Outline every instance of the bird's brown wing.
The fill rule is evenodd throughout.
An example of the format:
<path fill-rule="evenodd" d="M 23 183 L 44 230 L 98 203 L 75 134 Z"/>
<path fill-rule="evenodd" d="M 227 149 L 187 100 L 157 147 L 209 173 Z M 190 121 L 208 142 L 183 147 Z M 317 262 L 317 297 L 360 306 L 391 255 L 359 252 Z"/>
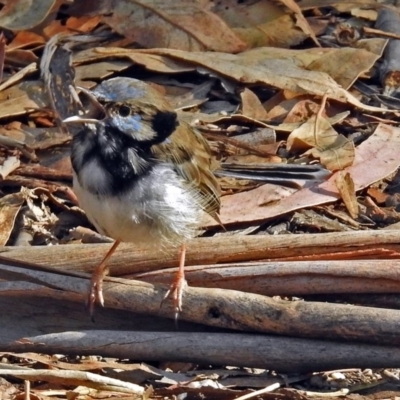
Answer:
<path fill-rule="evenodd" d="M 219 222 L 218 214 L 220 207 L 220 188 L 218 182 L 211 169 L 211 155 L 209 146 L 205 139 L 186 122 L 181 121 L 172 135 L 162 143 L 152 147 L 153 153 L 157 158 L 175 164 L 176 170 L 194 191 L 198 197 L 199 204 L 209 215 Z"/>

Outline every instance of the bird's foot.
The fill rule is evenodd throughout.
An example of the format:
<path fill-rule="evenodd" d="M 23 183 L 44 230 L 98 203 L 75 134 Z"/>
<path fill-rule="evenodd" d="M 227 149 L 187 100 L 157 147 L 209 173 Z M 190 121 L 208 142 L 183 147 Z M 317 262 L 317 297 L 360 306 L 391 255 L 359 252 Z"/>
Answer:
<path fill-rule="evenodd" d="M 118 246 L 120 242 L 119 240 L 116 240 L 99 265 L 94 270 L 91 278 L 87 302 L 91 318 L 93 321 L 94 308 L 96 301 L 104 308 L 103 286 L 103 282 L 104 278 L 108 273 L 108 269 L 106 265 L 107 262 Z"/>
<path fill-rule="evenodd" d="M 182 244 L 180 253 L 179 262 L 179 267 L 177 273 L 173 282 L 163 299 L 160 306 L 161 307 L 166 299 L 170 297 L 172 299 L 175 312 L 174 316 L 176 327 L 179 315 L 182 310 L 182 299 L 184 290 L 187 286 L 187 283 L 185 279 L 184 267 L 185 261 L 186 248 L 185 244 Z"/>
<path fill-rule="evenodd" d="M 94 312 L 94 308 L 97 301 L 104 308 L 104 298 L 102 288 L 103 281 L 104 275 L 103 273 L 99 273 L 95 270 L 91 278 L 89 289 L 87 302 L 91 318 L 93 319 Z"/>
<path fill-rule="evenodd" d="M 179 314 L 182 310 L 182 299 L 184 290 L 187 286 L 187 282 L 183 276 L 176 276 L 176 277 L 163 299 L 161 305 L 162 305 L 167 298 L 171 298 L 173 303 L 175 314 L 175 321 L 177 321 Z"/>

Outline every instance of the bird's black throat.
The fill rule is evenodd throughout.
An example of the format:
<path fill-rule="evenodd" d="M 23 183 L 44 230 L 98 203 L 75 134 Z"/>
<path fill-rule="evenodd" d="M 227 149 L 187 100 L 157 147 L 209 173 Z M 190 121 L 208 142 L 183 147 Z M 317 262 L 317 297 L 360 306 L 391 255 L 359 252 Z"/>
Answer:
<path fill-rule="evenodd" d="M 154 161 L 152 156 L 150 143 L 142 143 L 137 141 L 113 127 L 108 125 L 100 124 L 96 126 L 97 131 L 94 131 L 91 125 L 86 126 L 78 133 L 73 137 L 72 144 L 71 160 L 73 168 L 79 180 L 79 174 L 88 163 L 95 161 L 98 167 L 103 169 L 103 173 L 109 177 L 108 182 L 108 187 L 101 186 L 101 194 L 107 194 L 118 195 L 127 191 L 135 185 L 138 179 L 141 179 L 149 173 L 154 165 Z M 100 190 L 92 190 L 86 187 L 86 189 L 99 194 Z M 93 181 L 93 187 L 98 187 L 97 183 Z M 92 179 L 96 179 L 95 175 Z"/>

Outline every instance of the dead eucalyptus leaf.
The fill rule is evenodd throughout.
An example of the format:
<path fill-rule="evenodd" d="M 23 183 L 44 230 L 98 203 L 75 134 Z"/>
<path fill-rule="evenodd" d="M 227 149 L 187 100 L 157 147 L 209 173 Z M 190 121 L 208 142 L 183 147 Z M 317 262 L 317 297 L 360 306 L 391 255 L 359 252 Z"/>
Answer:
<path fill-rule="evenodd" d="M 8 156 L 0 167 L 0 179 L 4 179 L 15 170 L 20 166 L 20 161 L 18 157 L 14 156 Z"/>
<path fill-rule="evenodd" d="M 317 46 L 320 47 L 320 45 L 315 35 L 315 34 L 309 25 L 297 3 L 293 0 L 278 0 L 287 7 L 293 12 L 294 12 L 297 20 L 297 24 L 305 34 L 312 38 L 312 39 Z"/>
<path fill-rule="evenodd" d="M 268 120 L 268 114 L 261 103 L 257 96 L 249 88 L 245 88 L 243 92 L 240 94 L 242 102 L 242 113 L 250 118 L 260 120 Z"/>
<path fill-rule="evenodd" d="M 224 77 L 232 79 L 243 84 L 256 84 L 290 91 L 294 93 L 322 96 L 327 95 L 328 98 L 344 103 L 349 103 L 361 109 L 373 112 L 383 112 L 384 109 L 364 104 L 334 81 L 328 74 L 322 72 L 310 71 L 301 66 L 300 60 L 295 60 L 290 55 L 300 51 L 292 50 L 280 59 L 272 58 L 278 53 L 282 53 L 282 49 L 276 49 L 263 47 L 246 51 L 239 54 L 232 54 L 217 52 L 201 52 L 164 49 L 135 50 L 116 48 L 97 48 L 82 52 L 76 59 L 79 63 L 109 57 L 114 58 L 118 57 L 127 58 L 154 71 L 163 72 L 174 72 L 186 70 L 195 70 L 212 75 L 217 74 Z"/>
<path fill-rule="evenodd" d="M 324 148 L 315 147 L 304 154 L 311 155 L 315 158 L 319 159 L 322 165 L 328 169 L 332 171 L 340 170 L 344 168 L 353 164 L 355 156 L 355 148 L 353 142 L 348 140 L 347 138 L 342 135 L 338 135 L 333 143 L 331 143 Z"/>
<path fill-rule="evenodd" d="M 223 0 L 214 3 L 212 10 L 228 24 L 240 39 L 241 39 L 251 48 L 263 46 L 278 47 L 283 47 L 287 48 L 301 43 L 309 36 L 296 26 L 294 19 L 284 8 L 270 1 L 240 2 L 233 0 Z"/>
<path fill-rule="evenodd" d="M 8 1 L 1 11 L 0 14 L 0 26 L 7 29 L 16 31 L 30 29 L 40 24 L 49 14 L 59 1 L 60 0 L 42 0 L 38 1 L 16 0 Z"/>
<path fill-rule="evenodd" d="M 152 0 L 132 1 L 120 0 L 112 5 L 112 15 L 104 15 L 103 20 L 119 33 L 134 40 L 144 47 L 163 47 L 194 51 L 201 51 L 208 50 L 235 53 L 245 50 L 247 46 L 217 15 L 208 10 L 206 2 L 198 0 L 189 2 L 185 1 L 163 2 Z"/>
<path fill-rule="evenodd" d="M 226 225 L 235 223 L 254 222 L 264 221 L 302 208 L 324 204 L 335 201 L 340 197 L 333 175 L 328 181 L 307 187 L 295 192 L 279 195 L 266 206 L 261 204 L 271 196 L 271 186 L 265 185 L 250 191 L 229 196 L 222 197 L 222 204 L 220 217 L 223 224 Z M 355 190 L 360 190 L 386 177 L 400 167 L 400 160 L 397 153 L 400 145 L 400 128 L 379 124 L 374 133 L 356 149 L 356 156 L 353 164 L 345 169 L 351 174 L 354 181 Z M 208 220 L 207 226 L 217 226 L 216 222 Z"/>
<path fill-rule="evenodd" d="M 320 159 L 322 165 L 332 171 L 342 169 L 352 164 L 355 156 L 354 144 L 345 137 L 337 133 L 327 118 L 314 116 L 291 133 L 288 138 L 287 142 L 287 146 L 290 151 L 301 151 L 308 150 L 305 154 L 310 155 Z"/>
<path fill-rule="evenodd" d="M 15 220 L 18 213 L 21 207 L 25 200 L 25 196 L 22 192 L 18 192 L 4 196 L 0 200 L 0 242 L 1 246 L 5 246 L 9 238 L 14 227 Z"/>
<path fill-rule="evenodd" d="M 277 131 L 282 132 L 286 132 L 290 133 L 291 132 L 295 129 L 301 126 L 301 122 L 294 122 L 286 123 L 286 122 L 281 124 L 274 126 L 276 125 L 267 125 L 267 126 L 276 130 Z M 349 116 L 350 112 L 351 111 L 346 111 L 344 112 L 336 115 L 328 119 L 329 123 L 333 125 L 341 122 Z"/>
<path fill-rule="evenodd" d="M 350 88 L 358 77 L 372 68 L 381 55 L 366 50 L 347 47 L 344 48 L 332 49 L 308 65 L 309 70 L 324 72 L 330 76 L 340 85 L 345 89 Z"/>
<path fill-rule="evenodd" d="M 341 197 L 350 215 L 354 219 L 358 218 L 359 213 L 359 209 L 355 191 L 354 181 L 353 180 L 350 173 L 347 171 L 339 171 L 336 175 L 335 183 L 339 191 Z"/>

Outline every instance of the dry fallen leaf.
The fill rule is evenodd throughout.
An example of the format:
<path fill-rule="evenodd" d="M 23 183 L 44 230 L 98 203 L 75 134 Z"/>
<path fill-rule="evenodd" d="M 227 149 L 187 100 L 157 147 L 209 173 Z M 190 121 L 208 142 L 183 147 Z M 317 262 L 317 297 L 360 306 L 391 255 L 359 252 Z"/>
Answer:
<path fill-rule="evenodd" d="M 331 171 L 335 171 L 340 170 L 346 167 L 351 165 L 354 161 L 355 154 L 355 150 L 354 143 L 342 135 L 338 135 L 335 140 L 335 141 L 325 144 L 325 147 L 316 147 L 304 153 L 306 155 L 310 155 L 315 158 L 320 160 L 321 164 Z"/>
<path fill-rule="evenodd" d="M 319 104 L 313 96 L 302 95 L 298 96 L 293 96 L 288 99 L 281 102 L 280 104 L 270 111 L 268 115 L 271 116 L 275 115 L 280 112 L 281 113 L 281 117 L 278 121 L 284 117 L 283 122 L 285 124 L 292 124 L 297 123 L 298 127 L 299 127 L 311 117 L 315 114 L 317 114 L 321 107 L 320 102 Z M 286 113 L 282 112 L 286 110 Z"/>
<path fill-rule="evenodd" d="M 336 178 L 335 182 L 341 197 L 351 217 L 354 219 L 358 218 L 359 210 L 356 195 L 354 187 L 354 183 L 349 172 L 340 171 L 336 174 Z"/>
<path fill-rule="evenodd" d="M 285 122 L 275 126 L 266 124 L 268 125 L 266 126 L 273 128 L 277 131 L 289 133 L 301 126 L 302 122 L 289 122 L 287 123 Z M 346 119 L 349 115 L 350 113 L 351 112 L 348 111 L 341 113 L 335 115 L 334 117 L 328 118 L 329 123 L 332 125 L 339 123 Z"/>
<path fill-rule="evenodd" d="M 297 191 L 286 192 L 284 197 L 281 192 L 274 192 L 274 186 L 264 185 L 251 191 L 223 197 L 220 218 L 224 225 L 236 223 L 264 221 L 302 208 L 329 203 L 339 199 L 340 195 L 336 187 L 334 174 L 329 180 L 321 184 L 316 184 Z M 355 191 L 360 190 L 386 177 L 395 171 L 400 165 L 400 160 L 398 156 L 398 149 L 400 145 L 400 128 L 379 124 L 374 133 L 365 141 L 356 148 L 354 164 L 344 170 L 350 173 L 354 181 Z M 210 221 L 207 226 L 216 226 L 215 222 Z"/>
<path fill-rule="evenodd" d="M 307 68 L 313 71 L 318 71 L 326 73 L 345 89 L 349 89 L 360 75 L 370 70 L 375 65 L 376 61 L 380 58 L 381 54 L 377 54 L 363 49 L 348 47 L 344 47 L 345 48 L 332 49 L 313 61 L 307 65 Z M 382 52 L 384 48 L 385 41 L 379 40 Z"/>
<path fill-rule="evenodd" d="M 230 0 L 223 0 L 214 3 L 212 10 L 227 23 L 237 36 L 247 44 L 249 48 L 264 46 L 277 47 L 283 47 L 287 48 L 291 46 L 297 45 L 304 41 L 309 35 L 305 33 L 296 27 L 295 22 L 291 15 L 282 7 L 271 1 L 241 2 Z"/>
<path fill-rule="evenodd" d="M 338 232 L 351 231 L 352 229 L 346 224 L 339 222 L 336 218 L 332 219 L 327 216 L 315 211 L 311 209 L 305 209 L 294 213 L 294 214 L 290 222 L 296 226 L 296 231 L 305 230 L 310 230 L 320 232 Z"/>
<path fill-rule="evenodd" d="M 1 106 L 0 111 L 0 118 L 5 118 L 18 116 L 26 114 L 28 109 L 36 109 L 46 105 L 46 98 L 43 92 L 42 85 L 38 82 L 31 81 L 33 82 L 23 82 L 19 85 L 15 85 L 1 92 L 0 95 Z"/>
<path fill-rule="evenodd" d="M 315 44 L 319 47 L 320 47 L 320 45 L 315 35 L 315 34 L 309 25 L 297 3 L 292 0 L 278 0 L 282 3 L 287 7 L 294 12 L 297 20 L 297 24 L 307 35 L 311 37 Z"/>
<path fill-rule="evenodd" d="M 339 85 L 326 73 L 315 71 L 310 71 L 294 63 L 293 58 L 288 55 L 302 50 L 287 50 L 287 54 L 280 49 L 269 48 L 263 47 L 254 49 L 237 54 L 231 54 L 216 52 L 187 52 L 179 50 L 167 49 L 133 50 L 117 48 L 97 48 L 84 51 L 76 57 L 76 61 L 80 63 L 95 59 L 108 58 L 129 58 L 133 61 L 151 70 L 161 72 L 174 72 L 195 69 L 206 74 L 228 77 L 242 84 L 263 84 L 268 86 L 291 91 L 300 94 L 310 94 L 321 96 L 327 95 L 331 99 L 344 103 L 348 103 L 363 110 L 374 112 L 383 112 L 383 109 L 361 103 L 358 99 Z M 281 59 L 275 58 L 278 53 L 282 55 Z"/>
<path fill-rule="evenodd" d="M 15 220 L 21 207 L 25 200 L 25 196 L 22 192 L 18 192 L 4 196 L 0 200 L 0 245 L 5 246 L 9 239 L 14 227 Z"/>
<path fill-rule="evenodd" d="M 316 158 L 320 159 L 322 165 L 332 171 L 343 169 L 353 163 L 355 150 L 353 142 L 349 140 L 344 136 L 337 133 L 326 118 L 322 117 L 313 116 L 304 124 L 292 131 L 287 140 L 287 148 L 291 151 L 302 151 L 309 149 L 305 154 L 310 155 Z"/>
<path fill-rule="evenodd" d="M 20 165 L 20 161 L 18 157 L 14 156 L 8 156 L 3 162 L 3 163 L 0 167 L 0 179 L 3 180 L 11 173 L 17 169 Z"/>
<path fill-rule="evenodd" d="M 14 0 L 12 1 L 8 1 L 1 11 L 0 14 L 0 26 L 13 31 L 28 30 L 40 24 L 49 15 L 52 10 L 56 8 L 57 3 L 60 3 L 60 0 L 41 0 L 38 2 L 34 1 L 34 2 L 22 0 Z"/>
<path fill-rule="evenodd" d="M 222 51 L 230 53 L 235 53 L 245 50 L 247 46 L 217 15 L 208 10 L 209 1 L 197 0 L 189 2 L 183 1 L 165 2 L 150 0 L 134 1 L 120 0 L 112 5 L 112 14 L 103 16 L 103 20 L 119 33 L 134 40 L 144 47 L 166 47 L 185 50 L 198 51 L 203 50 Z"/>
<path fill-rule="evenodd" d="M 30 31 L 19 31 L 10 43 L 8 44 L 7 49 L 9 50 L 29 48 L 31 49 L 36 47 L 40 47 L 44 45 L 46 41 L 42 36 Z"/>
<path fill-rule="evenodd" d="M 250 89 L 246 88 L 241 94 L 242 106 L 242 113 L 247 116 L 253 119 L 260 120 L 268 120 L 268 114 L 262 105 L 260 101 L 256 95 Z"/>

